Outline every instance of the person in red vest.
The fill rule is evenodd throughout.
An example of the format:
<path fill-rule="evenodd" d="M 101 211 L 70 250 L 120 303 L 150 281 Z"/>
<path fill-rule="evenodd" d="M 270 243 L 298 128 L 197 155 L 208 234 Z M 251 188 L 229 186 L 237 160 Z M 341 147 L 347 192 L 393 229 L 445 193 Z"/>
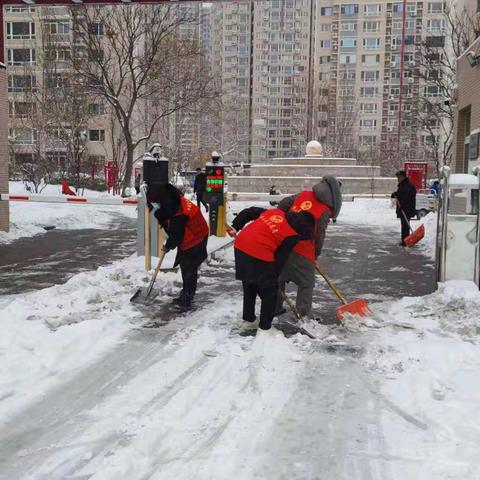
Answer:
<path fill-rule="evenodd" d="M 262 212 L 259 217 L 244 228 L 236 237 L 234 246 L 235 254 L 236 279 L 242 281 L 243 287 L 243 321 L 252 322 L 256 321 L 255 310 L 255 305 L 257 294 L 261 300 L 261 306 L 259 328 L 263 330 L 269 330 L 274 316 L 278 290 L 278 277 L 290 252 L 300 240 L 311 239 L 313 234 L 314 224 L 314 218 L 309 212 L 287 212 L 277 209 L 272 209 Z M 237 225 L 237 229 L 244 225 Z"/>
<path fill-rule="evenodd" d="M 321 253 L 327 228 L 330 218 L 335 219 L 339 214 L 342 203 L 342 197 L 339 183 L 334 176 L 324 176 L 320 182 L 313 186 L 312 190 L 303 191 L 299 194 L 282 199 L 279 204 L 279 208 L 284 211 L 295 212 L 305 211 L 311 213 L 315 219 L 315 231 L 313 240 L 299 242 L 292 251 L 279 278 L 280 288 L 284 292 L 286 282 L 294 282 L 297 286 L 296 309 L 301 316 L 311 316 L 313 291 L 315 283 L 315 265 L 317 258 Z M 284 313 L 283 300 L 279 295 L 276 310 L 277 315 Z"/>
<path fill-rule="evenodd" d="M 173 302 L 183 309 L 190 310 L 197 287 L 198 275 L 198 268 L 207 257 L 207 244 L 209 232 L 208 226 L 198 207 L 184 197 L 182 193 L 171 184 L 153 184 L 148 186 L 147 193 L 147 203 L 150 209 L 154 211 L 154 215 L 169 237 L 163 247 L 166 252 L 178 248 L 174 266 L 180 265 L 183 283 L 183 287 L 179 297 Z"/>

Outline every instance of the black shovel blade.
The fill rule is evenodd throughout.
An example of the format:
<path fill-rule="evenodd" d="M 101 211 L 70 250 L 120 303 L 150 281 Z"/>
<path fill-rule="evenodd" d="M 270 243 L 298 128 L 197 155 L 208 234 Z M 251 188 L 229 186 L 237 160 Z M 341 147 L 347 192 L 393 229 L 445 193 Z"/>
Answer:
<path fill-rule="evenodd" d="M 148 305 L 152 303 L 155 299 L 158 294 L 154 291 L 152 290 L 148 296 L 147 292 L 148 294 L 148 288 L 142 288 L 142 287 L 138 289 L 137 290 L 131 298 L 130 301 L 132 303 Z"/>

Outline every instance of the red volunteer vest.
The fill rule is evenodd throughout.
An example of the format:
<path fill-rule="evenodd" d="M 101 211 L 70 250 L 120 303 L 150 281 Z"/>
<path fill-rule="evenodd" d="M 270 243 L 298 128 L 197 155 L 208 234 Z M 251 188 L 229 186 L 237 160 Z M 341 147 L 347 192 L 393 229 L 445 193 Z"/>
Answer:
<path fill-rule="evenodd" d="M 208 236 L 209 230 L 208 226 L 199 208 L 183 196 L 181 196 L 181 203 L 179 211 L 174 216 L 185 215 L 189 218 L 188 219 L 185 229 L 184 237 L 179 246 L 179 250 L 187 250 L 195 246 L 205 239 L 205 237 Z"/>
<path fill-rule="evenodd" d="M 317 222 L 326 212 L 331 212 L 331 209 L 326 205 L 320 202 L 312 191 L 302 191 L 297 197 L 289 211 L 298 212 L 305 211 L 311 213 L 315 219 L 315 233 L 318 225 Z M 315 240 L 305 240 L 298 242 L 294 249 L 295 253 L 305 257 L 314 263 L 316 261 L 315 248 Z"/>
<path fill-rule="evenodd" d="M 287 237 L 299 235 L 288 223 L 284 212 L 279 209 L 272 209 L 262 213 L 259 218 L 245 227 L 237 236 L 235 242 L 235 248 L 251 256 L 264 261 L 270 262 L 274 262 L 274 254 L 277 249 Z"/>

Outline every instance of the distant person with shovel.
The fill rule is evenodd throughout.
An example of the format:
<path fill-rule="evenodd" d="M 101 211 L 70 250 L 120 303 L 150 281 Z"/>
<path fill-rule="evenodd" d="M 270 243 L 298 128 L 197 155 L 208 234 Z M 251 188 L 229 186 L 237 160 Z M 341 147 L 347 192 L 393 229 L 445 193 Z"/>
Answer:
<path fill-rule="evenodd" d="M 183 286 L 179 297 L 172 301 L 185 310 L 191 309 L 193 299 L 197 289 L 198 269 L 201 264 L 207 257 L 207 245 L 209 230 L 208 226 L 199 208 L 184 197 L 180 191 L 170 184 L 153 184 L 148 186 L 147 193 L 147 203 L 150 210 L 154 210 L 154 215 L 169 237 L 163 248 L 165 252 L 178 248 L 174 266 L 179 265 L 182 274 Z"/>
<path fill-rule="evenodd" d="M 409 180 L 405 171 L 401 170 L 396 173 L 398 184 L 397 191 L 391 194 L 391 198 L 395 199 L 396 203 L 396 212 L 397 218 L 399 218 L 401 222 L 401 241 L 398 245 L 406 247 L 405 238 L 409 236 L 410 232 L 410 219 L 416 215 L 416 190 L 413 184 Z"/>

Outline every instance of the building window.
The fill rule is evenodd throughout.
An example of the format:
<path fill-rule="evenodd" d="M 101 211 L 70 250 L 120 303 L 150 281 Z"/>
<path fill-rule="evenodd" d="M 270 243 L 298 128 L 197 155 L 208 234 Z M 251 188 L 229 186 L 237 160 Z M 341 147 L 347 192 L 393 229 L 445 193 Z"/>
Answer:
<path fill-rule="evenodd" d="M 372 38 L 368 37 L 370 38 L 364 38 L 363 41 L 363 45 L 365 49 L 378 49 L 380 46 L 380 38 Z"/>
<path fill-rule="evenodd" d="M 364 136 L 360 136 L 360 141 L 362 146 L 374 146 L 376 145 L 377 137 L 373 135 L 368 135 Z"/>
<path fill-rule="evenodd" d="M 36 139 L 36 131 L 32 129 L 28 128 L 10 128 L 9 131 L 10 142 L 14 144 L 23 145 L 30 145 L 35 143 Z"/>
<path fill-rule="evenodd" d="M 9 101 L 9 116 L 19 118 L 26 118 L 36 113 L 36 104 L 31 102 L 17 102 Z"/>
<path fill-rule="evenodd" d="M 100 23 L 89 23 L 88 28 L 88 33 L 91 35 L 99 36 L 103 36 L 104 34 L 104 25 Z"/>
<path fill-rule="evenodd" d="M 430 32 L 440 32 L 444 30 L 445 26 L 445 20 L 443 19 L 433 19 L 431 20 L 427 20 L 427 30 Z"/>
<path fill-rule="evenodd" d="M 357 31 L 357 23 L 353 22 L 342 22 L 340 25 L 341 32 L 342 31 Z"/>
<path fill-rule="evenodd" d="M 376 54 L 364 54 L 366 55 L 362 55 L 362 63 L 368 65 L 376 65 L 380 63 L 380 55 Z"/>
<path fill-rule="evenodd" d="M 329 23 L 322 23 L 324 24 L 320 24 L 320 31 L 323 32 L 330 32 L 331 30 L 331 24 Z"/>
<path fill-rule="evenodd" d="M 342 47 L 349 48 L 353 48 L 357 46 L 357 39 L 354 37 L 345 37 L 340 40 L 340 46 Z"/>
<path fill-rule="evenodd" d="M 14 93 L 17 92 L 26 92 L 24 91 L 30 92 L 36 90 L 36 77 L 32 75 L 21 76 L 15 75 L 8 77 L 8 92 Z"/>
<path fill-rule="evenodd" d="M 7 39 L 35 39 L 35 22 L 7 22 Z"/>
<path fill-rule="evenodd" d="M 331 16 L 332 14 L 332 7 L 322 7 L 320 11 L 322 17 L 323 16 Z"/>
<path fill-rule="evenodd" d="M 354 54 L 340 54 L 339 61 L 340 64 L 355 64 L 356 62 L 356 55 Z"/>
<path fill-rule="evenodd" d="M 363 22 L 363 28 L 364 32 L 368 33 L 372 33 L 379 32 L 380 30 L 380 22 L 372 21 L 366 21 L 368 22 Z"/>
<path fill-rule="evenodd" d="M 341 5 L 341 14 L 344 15 L 353 15 L 358 14 L 358 4 L 343 4 L 345 5 Z"/>
<path fill-rule="evenodd" d="M 394 3 L 393 6 L 393 12 L 396 13 L 403 13 L 403 3 Z"/>
<path fill-rule="evenodd" d="M 366 130 L 373 130 L 375 129 L 377 124 L 377 120 L 375 119 L 361 119 L 360 122 L 360 128 Z"/>
<path fill-rule="evenodd" d="M 23 65 L 28 64 L 32 65 L 35 64 L 35 49 L 23 48 L 16 49 L 7 49 L 7 60 L 9 65 Z"/>
<path fill-rule="evenodd" d="M 379 79 L 379 71 L 362 71 L 361 74 L 361 80 L 365 82 L 378 81 Z"/>
<path fill-rule="evenodd" d="M 367 16 L 375 16 L 380 14 L 381 9 L 381 5 L 377 4 L 372 4 L 370 5 L 364 5 L 364 15 Z"/>
<path fill-rule="evenodd" d="M 435 85 L 431 85 L 426 87 L 425 88 L 425 95 L 428 97 L 435 97 L 440 96 L 440 91 L 439 86 Z"/>
<path fill-rule="evenodd" d="M 438 13 L 443 13 L 445 5 L 445 3 L 443 2 L 431 2 L 429 3 L 428 4 L 428 12 L 429 14 Z"/>
<path fill-rule="evenodd" d="M 105 131 L 102 129 L 92 129 L 87 133 L 89 133 L 88 137 L 89 141 L 96 142 L 103 142 L 105 139 Z"/>
<path fill-rule="evenodd" d="M 364 113 L 368 113 L 372 114 L 373 113 L 377 113 L 378 109 L 378 105 L 375 103 L 362 103 L 361 106 L 361 112 Z"/>
<path fill-rule="evenodd" d="M 331 40 L 321 40 L 320 43 L 320 47 L 322 48 L 326 48 L 330 49 L 331 47 Z"/>
<path fill-rule="evenodd" d="M 445 45 L 445 37 L 441 36 L 430 36 L 426 38 L 426 43 L 427 47 L 444 47 Z"/>
<path fill-rule="evenodd" d="M 378 87 L 361 87 L 360 91 L 360 95 L 363 97 L 373 97 L 378 96 Z"/>
<path fill-rule="evenodd" d="M 47 24 L 48 28 L 48 33 L 52 35 L 69 35 L 70 31 L 70 23 L 66 21 L 60 21 L 56 22 L 51 22 Z"/>
<path fill-rule="evenodd" d="M 91 115 L 103 115 L 106 113 L 104 104 L 100 103 L 90 103 L 88 106 L 88 113 Z"/>
<path fill-rule="evenodd" d="M 354 71 L 345 71 L 347 72 L 343 72 L 340 74 L 340 78 L 343 80 L 355 80 L 356 78 L 356 72 Z"/>
<path fill-rule="evenodd" d="M 319 63 L 321 64 L 325 64 L 330 63 L 331 59 L 331 57 L 329 56 L 320 56 L 319 59 Z"/>

